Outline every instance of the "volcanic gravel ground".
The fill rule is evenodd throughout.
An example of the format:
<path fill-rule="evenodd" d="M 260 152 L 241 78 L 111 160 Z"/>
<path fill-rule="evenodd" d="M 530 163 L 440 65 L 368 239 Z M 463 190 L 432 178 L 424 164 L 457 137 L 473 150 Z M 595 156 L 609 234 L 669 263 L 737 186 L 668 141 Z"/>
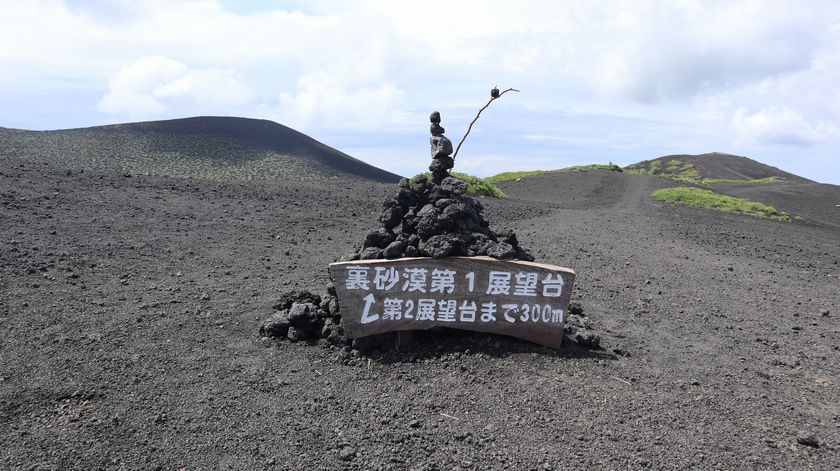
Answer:
<path fill-rule="evenodd" d="M 654 202 L 649 192 L 672 183 L 649 176 L 599 172 L 558 173 L 505 184 L 508 200 L 484 200 L 492 229 L 513 229 L 538 260 L 575 268 L 578 286 L 573 296 L 602 338 L 603 350 L 585 350 L 570 344 L 558 352 L 507 338 L 469 333 L 424 333 L 407 352 L 355 352 L 258 337 L 257 330 L 281 292 L 297 287 L 320 291 L 328 280 L 326 265 L 353 248 L 376 222 L 382 199 L 396 187 L 362 182 L 341 184 L 230 184 L 74 171 L 6 159 L 0 167 L 0 469 L 516 469 L 742 469 L 837 469 L 840 465 L 840 235 L 826 226 L 779 223 Z"/>
<path fill-rule="evenodd" d="M 840 190 L 840 186 L 827 184 L 813 183 L 802 183 L 782 181 L 769 184 L 762 184 L 724 183 L 711 185 L 715 191 L 772 205 L 781 210 L 788 212 L 793 216 L 800 216 L 813 223 L 840 231 Z"/>

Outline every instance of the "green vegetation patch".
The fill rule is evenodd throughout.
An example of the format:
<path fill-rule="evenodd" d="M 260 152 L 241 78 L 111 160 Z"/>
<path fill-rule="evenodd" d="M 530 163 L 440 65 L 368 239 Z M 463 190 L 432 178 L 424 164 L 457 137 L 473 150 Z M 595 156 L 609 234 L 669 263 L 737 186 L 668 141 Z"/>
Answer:
<path fill-rule="evenodd" d="M 694 165 L 690 163 L 686 163 L 676 159 L 672 159 L 663 165 L 661 161 L 657 160 L 651 161 L 643 161 L 624 168 L 629 173 L 644 174 L 653 175 L 690 183 L 703 184 L 703 178 Z"/>
<path fill-rule="evenodd" d="M 644 161 L 628 166 L 624 169 L 627 173 L 642 174 L 652 175 L 672 179 L 678 181 L 700 185 L 707 185 L 719 183 L 737 183 L 764 184 L 776 182 L 784 179 L 784 177 L 778 176 L 773 176 L 757 179 L 748 180 L 730 179 L 713 179 L 703 177 L 697 170 L 694 164 L 683 162 L 677 159 L 673 159 L 663 164 L 662 160 Z"/>
<path fill-rule="evenodd" d="M 535 176 L 544 174 L 550 172 L 545 170 L 535 170 L 531 171 L 523 171 L 505 172 L 489 177 L 485 178 L 485 181 L 492 183 L 499 183 L 499 182 L 515 180 L 519 178 L 523 178 Z"/>
<path fill-rule="evenodd" d="M 474 176 L 458 172 L 451 172 L 451 175 L 464 181 L 467 186 L 467 194 L 471 196 L 483 196 L 497 198 L 505 198 L 507 195 L 493 184 L 484 179 Z M 426 173 L 416 175 L 410 179 L 411 184 L 415 182 L 418 176 L 424 175 L 429 179 L 431 179 L 431 172 L 426 172 Z"/>
<path fill-rule="evenodd" d="M 562 172 L 586 170 L 607 170 L 623 172 L 621 167 L 612 163 L 607 164 L 598 164 L 580 165 L 551 170 L 516 171 L 514 172 L 505 172 L 483 179 L 487 182 L 496 183 L 551 173 L 558 172 Z"/>
<path fill-rule="evenodd" d="M 725 212 L 743 214 L 766 219 L 770 219 L 787 222 L 791 220 L 791 216 L 787 213 L 779 211 L 774 207 L 742 198 L 738 198 L 695 187 L 678 187 L 658 190 L 652 194 L 656 200 L 712 209 Z"/>

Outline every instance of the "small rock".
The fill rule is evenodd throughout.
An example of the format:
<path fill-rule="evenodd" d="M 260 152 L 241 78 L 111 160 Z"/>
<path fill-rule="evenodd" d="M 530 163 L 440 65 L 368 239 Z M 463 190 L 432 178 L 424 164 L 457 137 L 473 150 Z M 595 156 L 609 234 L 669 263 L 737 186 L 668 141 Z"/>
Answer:
<path fill-rule="evenodd" d="M 202 292 L 199 299 L 203 301 L 206 301 L 210 299 L 210 297 L 208 293 L 206 292 Z"/>
<path fill-rule="evenodd" d="M 375 247 L 368 247 L 363 250 L 359 255 L 359 259 L 363 260 L 378 259 L 382 258 L 383 251 Z"/>
<path fill-rule="evenodd" d="M 267 337 L 286 337 L 291 326 L 291 322 L 288 316 L 288 311 L 282 310 L 275 313 L 265 320 L 260 328 L 260 335 Z"/>
<path fill-rule="evenodd" d="M 279 299 L 274 305 L 274 309 L 281 310 L 287 310 L 291 308 L 294 303 L 309 303 L 319 305 L 321 301 L 321 297 L 306 290 L 292 290 L 281 295 Z"/>
<path fill-rule="evenodd" d="M 392 229 L 399 225 L 402 218 L 404 214 L 402 207 L 397 205 L 398 206 L 391 206 L 384 209 L 380 217 L 380 221 L 383 225 L 385 229 Z"/>
<path fill-rule="evenodd" d="M 381 228 L 370 232 L 366 236 L 364 242 L 364 248 L 383 248 L 395 240 L 395 235 L 391 231 Z"/>
<path fill-rule="evenodd" d="M 462 195 L 466 194 L 467 189 L 467 185 L 464 181 L 457 178 L 451 177 L 447 177 L 442 181 L 440 186 L 444 191 L 449 193 L 453 195 Z"/>
<path fill-rule="evenodd" d="M 802 445 L 811 447 L 815 448 L 819 448 L 820 444 L 818 440 L 814 434 L 806 431 L 799 431 L 796 438 L 797 442 Z"/>
<path fill-rule="evenodd" d="M 820 312 L 821 316 L 824 317 L 828 317 L 830 313 L 831 312 L 827 309 L 822 309 Z"/>
<path fill-rule="evenodd" d="M 619 347 L 620 348 L 615 348 L 614 347 L 613 352 L 617 355 L 625 357 L 630 357 L 631 355 L 628 351 L 624 349 Z"/>
<path fill-rule="evenodd" d="M 402 255 L 406 248 L 407 244 L 403 241 L 394 241 L 389 244 L 383 251 L 383 256 L 388 259 L 398 258 Z"/>
<path fill-rule="evenodd" d="M 293 326 L 300 330 L 306 331 L 310 331 L 316 328 L 320 317 L 317 305 L 310 303 L 299 303 L 295 302 L 288 311 L 288 318 Z"/>
<path fill-rule="evenodd" d="M 577 302 L 574 302 L 569 304 L 569 313 L 574 315 L 583 316 L 583 308 L 581 304 Z"/>
<path fill-rule="evenodd" d="M 575 339 L 577 343 L 583 346 L 593 349 L 598 349 L 600 346 L 600 336 L 591 331 L 587 329 L 578 329 L 575 334 Z"/>
<path fill-rule="evenodd" d="M 434 235 L 427 240 L 420 243 L 418 248 L 421 254 L 435 258 L 442 258 L 453 254 L 456 250 L 461 241 L 456 235 L 450 234 Z"/>
<path fill-rule="evenodd" d="M 421 422 L 420 421 L 415 419 L 415 420 L 410 421 L 408 425 L 412 428 L 421 428 L 422 426 Z"/>
<path fill-rule="evenodd" d="M 516 256 L 516 252 L 512 245 L 504 242 L 499 242 L 491 246 L 487 251 L 487 255 L 494 258 L 499 259 L 510 259 Z"/>
<path fill-rule="evenodd" d="M 515 233 L 511 230 L 503 230 L 496 232 L 497 241 L 503 242 L 515 247 L 519 244 L 518 240 Z"/>
<path fill-rule="evenodd" d="M 436 160 L 444 157 L 448 157 L 453 151 L 453 147 L 450 140 L 442 134 L 431 136 L 430 141 L 432 158 Z"/>
<path fill-rule="evenodd" d="M 357 453 L 356 448 L 348 447 L 341 450 L 339 454 L 339 459 L 343 461 L 351 461 L 356 457 Z"/>

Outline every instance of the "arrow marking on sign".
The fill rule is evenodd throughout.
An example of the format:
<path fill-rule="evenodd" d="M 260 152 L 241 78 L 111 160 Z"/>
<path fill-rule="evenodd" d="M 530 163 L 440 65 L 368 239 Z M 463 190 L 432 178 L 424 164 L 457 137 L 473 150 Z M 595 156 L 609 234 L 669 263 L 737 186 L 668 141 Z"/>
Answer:
<path fill-rule="evenodd" d="M 375 296 L 371 293 L 364 297 L 365 305 L 363 309 L 361 320 L 361 324 L 367 324 L 375 321 L 379 319 L 379 314 L 369 314 L 370 308 L 375 302 Z"/>

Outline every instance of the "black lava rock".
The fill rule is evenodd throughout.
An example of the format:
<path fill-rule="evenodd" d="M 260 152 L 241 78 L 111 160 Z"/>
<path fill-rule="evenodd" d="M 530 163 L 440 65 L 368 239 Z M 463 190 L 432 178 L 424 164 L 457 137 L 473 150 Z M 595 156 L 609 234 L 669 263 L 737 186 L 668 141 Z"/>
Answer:
<path fill-rule="evenodd" d="M 388 230 L 392 229 L 399 225 L 405 212 L 401 205 L 392 205 L 385 208 L 382 213 L 379 219 L 385 229 Z"/>
<path fill-rule="evenodd" d="M 321 318 L 318 307 L 311 303 L 294 303 L 287 313 L 292 326 L 305 331 L 310 331 L 315 330 Z"/>
<path fill-rule="evenodd" d="M 306 290 L 293 290 L 289 292 L 282 294 L 279 300 L 272 306 L 277 310 L 287 310 L 291 308 L 293 303 L 297 302 L 300 303 L 311 303 L 317 305 L 321 303 L 321 297 Z"/>
<path fill-rule="evenodd" d="M 363 250 L 359 255 L 359 259 L 364 260 L 374 259 L 378 259 L 382 258 L 382 250 L 375 247 L 368 247 Z"/>
<path fill-rule="evenodd" d="M 463 245 L 461 240 L 456 234 L 442 234 L 438 235 L 435 235 L 424 241 L 420 242 L 419 249 L 421 255 L 437 258 L 445 257 L 451 255 L 456 252 L 456 248 Z"/>
<path fill-rule="evenodd" d="M 578 329 L 574 337 L 577 343 L 583 346 L 593 349 L 598 349 L 600 346 L 600 336 L 591 331 L 587 329 Z"/>
<path fill-rule="evenodd" d="M 497 259 L 511 259 L 515 258 L 516 254 L 516 250 L 511 244 L 504 242 L 497 242 L 490 247 L 487 251 L 487 255 Z"/>
<path fill-rule="evenodd" d="M 289 329 L 292 325 L 288 315 L 288 311 L 286 310 L 276 312 L 264 321 L 259 330 L 261 336 L 270 337 L 286 337 Z"/>
<path fill-rule="evenodd" d="M 465 195 L 467 191 L 467 186 L 465 182 L 455 177 L 449 177 L 446 178 L 442 181 L 440 186 L 444 191 L 456 196 Z"/>
<path fill-rule="evenodd" d="M 388 259 L 392 259 L 401 257 L 405 251 L 407 244 L 405 241 L 394 241 L 387 246 L 383 251 L 383 256 Z"/>
<path fill-rule="evenodd" d="M 396 237 L 394 233 L 385 228 L 381 228 L 368 233 L 365 238 L 363 247 L 368 248 L 373 247 L 382 249 L 395 240 Z"/>
<path fill-rule="evenodd" d="M 806 431 L 799 431 L 796 438 L 797 442 L 802 445 L 807 446 L 814 448 L 820 448 L 820 443 L 814 434 Z"/>

